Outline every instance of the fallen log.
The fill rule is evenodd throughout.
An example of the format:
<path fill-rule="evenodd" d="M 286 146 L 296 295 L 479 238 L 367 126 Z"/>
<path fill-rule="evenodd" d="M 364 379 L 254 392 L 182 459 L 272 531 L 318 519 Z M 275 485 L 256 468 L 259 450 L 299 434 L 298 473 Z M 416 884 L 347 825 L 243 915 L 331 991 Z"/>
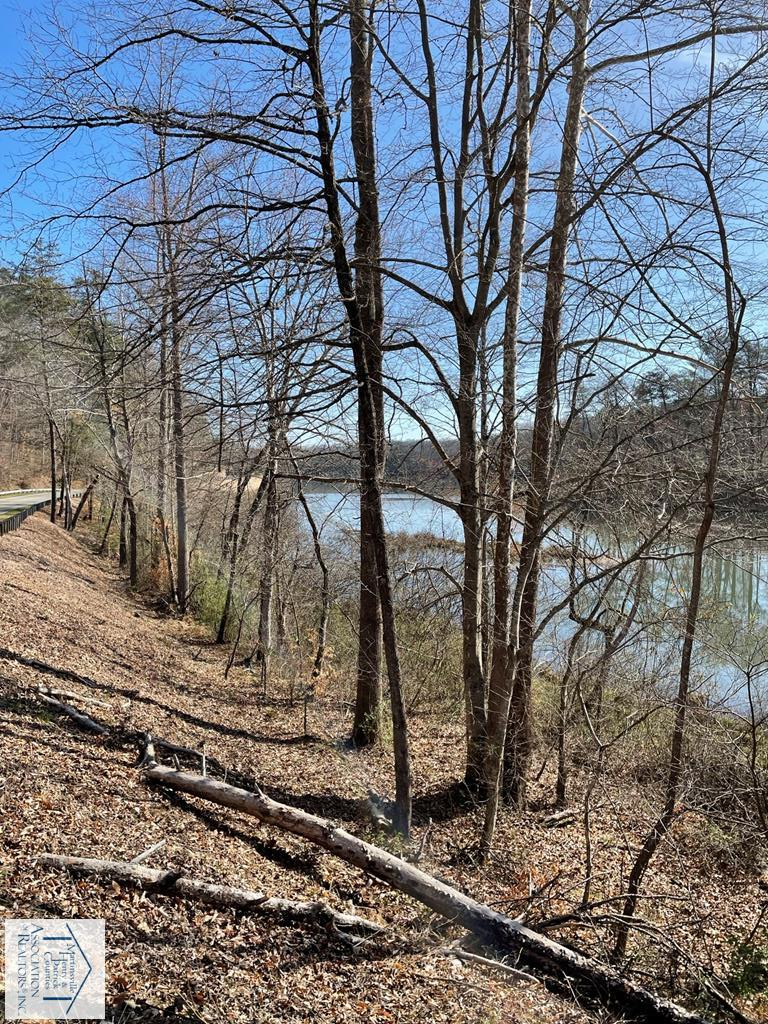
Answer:
<path fill-rule="evenodd" d="M 576 816 L 575 810 L 571 809 L 566 809 L 555 813 L 544 818 L 542 823 L 545 828 L 558 828 L 567 826 L 575 822 Z"/>
<path fill-rule="evenodd" d="M 42 692 L 38 691 L 37 696 L 42 702 L 70 718 L 83 729 L 101 736 L 107 736 L 110 732 L 109 728 L 101 724 L 83 712 Z"/>
<path fill-rule="evenodd" d="M 454 958 L 498 972 L 517 981 L 539 982 L 539 978 L 513 967 L 501 961 L 492 959 L 475 954 L 458 946 L 453 945 L 446 947 L 441 947 L 436 952 L 440 955 L 450 959 Z"/>
<path fill-rule="evenodd" d="M 136 766 L 141 767 L 157 763 L 156 748 L 165 750 L 172 754 L 181 755 L 199 760 L 204 767 L 206 763 L 206 755 L 204 751 L 176 744 L 165 740 L 150 733 L 145 733 L 143 739 Z"/>
<path fill-rule="evenodd" d="M 41 684 L 38 688 L 38 691 L 48 696 L 55 698 L 64 698 L 68 700 L 76 700 L 86 704 L 94 705 L 106 709 L 110 709 L 111 705 L 107 702 L 71 691 L 48 687 Z"/>
<path fill-rule="evenodd" d="M 371 934 L 383 932 L 385 927 L 371 920 L 337 911 L 320 901 L 296 901 L 278 897 L 269 897 L 259 892 L 206 882 L 188 877 L 179 871 L 152 869 L 128 862 L 46 854 L 39 855 L 36 861 L 43 866 L 65 870 L 78 875 L 89 875 L 136 885 L 148 892 L 170 896 L 182 897 L 224 909 L 235 909 L 242 912 L 277 916 L 303 921 L 316 921 L 342 931 L 353 931 Z"/>
<path fill-rule="evenodd" d="M 154 765 L 145 769 L 144 776 L 148 782 L 169 787 L 253 816 L 265 823 L 302 837 L 410 896 L 452 922 L 456 923 L 507 954 L 512 953 L 546 973 L 566 979 L 589 998 L 607 1004 L 625 1014 L 630 1013 L 647 1021 L 662 1024 L 704 1024 L 703 1018 L 647 990 L 621 975 L 614 969 L 582 955 L 498 912 L 385 850 L 364 841 L 324 819 L 271 799 L 258 789 L 248 791 L 205 777 Z"/>
<path fill-rule="evenodd" d="M 399 858 L 336 827 L 327 820 L 270 799 L 255 784 L 251 792 L 213 779 L 163 767 L 152 762 L 153 747 L 146 744 L 146 733 L 139 753 L 151 754 L 143 773 L 149 782 L 167 786 L 249 814 L 266 823 L 303 837 L 417 900 L 447 919 L 459 924 L 506 955 L 512 954 L 583 993 L 588 999 L 608 1005 L 624 1014 L 628 1012 L 652 1024 L 709 1024 L 705 1019 L 623 977 L 614 969 L 584 956 L 536 932 L 483 904 Z M 81 727 L 105 735 L 110 734 L 109 728 L 63 704 L 60 709 Z M 46 703 L 59 704 L 49 698 Z"/>
<path fill-rule="evenodd" d="M 160 737 L 154 736 L 152 739 L 156 747 L 168 751 L 169 753 L 197 759 L 204 765 L 206 761 L 206 755 L 204 751 L 173 743 L 165 740 Z"/>

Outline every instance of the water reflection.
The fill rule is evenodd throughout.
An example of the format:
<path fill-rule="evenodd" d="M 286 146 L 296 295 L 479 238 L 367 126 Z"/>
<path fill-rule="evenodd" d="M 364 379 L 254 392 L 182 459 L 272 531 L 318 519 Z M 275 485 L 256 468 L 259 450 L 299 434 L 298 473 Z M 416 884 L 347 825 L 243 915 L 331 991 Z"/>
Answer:
<path fill-rule="evenodd" d="M 629 609 L 636 605 L 632 626 L 621 649 L 622 664 L 672 690 L 676 682 L 685 609 L 690 589 L 692 539 L 682 542 L 659 536 L 641 555 L 643 568 L 639 575 L 636 557 L 646 539 L 637 532 L 593 525 L 576 529 L 571 525 L 562 525 L 547 535 L 539 612 L 543 622 L 536 650 L 539 659 L 561 669 L 568 643 L 581 621 L 600 605 L 594 628 L 585 631 L 580 643 L 599 652 L 607 628 L 614 624 L 618 630 Z M 701 609 L 694 660 L 694 687 L 709 700 L 722 702 L 736 711 L 745 708 L 747 677 L 758 705 L 768 704 L 768 536 L 764 541 L 720 542 L 716 539 L 706 554 Z M 461 522 L 453 509 L 422 497 L 405 494 L 385 494 L 384 511 L 388 532 L 404 536 L 429 535 L 450 542 L 462 541 Z M 317 493 L 306 495 L 327 542 L 351 541 L 359 528 L 359 500 L 356 494 Z M 454 549 L 424 549 L 422 562 L 437 566 L 460 562 L 461 554 Z M 458 619 L 458 596 L 448 588 L 445 597 Z M 578 598 L 568 605 L 575 581 Z"/>

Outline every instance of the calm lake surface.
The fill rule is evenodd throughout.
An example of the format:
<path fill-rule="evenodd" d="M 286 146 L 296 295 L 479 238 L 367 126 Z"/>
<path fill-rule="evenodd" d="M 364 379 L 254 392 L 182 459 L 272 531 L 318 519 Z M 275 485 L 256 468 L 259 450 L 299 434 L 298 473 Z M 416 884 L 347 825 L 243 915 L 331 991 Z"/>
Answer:
<path fill-rule="evenodd" d="M 763 534 L 765 539 L 715 544 L 707 554 L 702 606 L 694 660 L 697 689 L 710 700 L 719 701 L 736 713 L 746 713 L 751 699 L 757 710 L 768 709 L 768 528 L 750 533 Z M 640 584 L 627 572 L 627 579 L 612 582 L 605 599 L 604 625 L 625 621 L 621 615 L 636 603 L 638 609 L 634 625 L 616 658 L 642 679 L 654 679 L 663 690 L 675 687 L 684 612 L 690 577 L 690 541 L 663 541 L 652 549 Z M 538 639 L 537 658 L 557 669 L 562 667 L 569 641 L 577 627 L 565 608 L 557 609 L 570 592 L 569 570 L 563 558 L 546 562 L 542 575 L 540 617 L 549 618 Z M 428 533 L 449 541 L 462 541 L 461 523 L 453 510 L 426 498 L 398 493 L 384 495 L 385 522 L 389 533 L 411 535 Z M 339 543 L 359 530 L 359 496 L 324 492 L 306 495 L 325 543 Z M 606 567 L 631 554 L 638 542 L 638 536 L 620 536 L 615 530 L 590 528 L 582 543 L 594 559 L 580 564 L 578 579 L 600 577 Z M 605 578 L 585 586 L 576 608 L 584 616 L 606 585 Z M 426 565 L 438 565 L 446 559 L 460 560 L 460 556 L 425 547 L 419 561 Z M 603 635 L 592 629 L 582 639 L 583 648 L 593 653 L 602 650 Z M 565 527 L 548 538 L 548 544 L 569 545 L 572 536 Z M 458 615 L 458 604 L 454 596 L 454 613 Z"/>
<path fill-rule="evenodd" d="M 399 493 L 385 493 L 383 497 L 385 523 L 389 532 L 414 534 L 428 531 L 445 539 L 462 540 L 462 531 L 459 519 L 452 509 L 426 498 Z M 359 498 L 356 493 L 341 494 L 333 492 L 306 493 L 307 500 L 319 526 L 324 523 L 324 534 L 332 535 L 344 528 L 358 530 L 360 523 Z"/>

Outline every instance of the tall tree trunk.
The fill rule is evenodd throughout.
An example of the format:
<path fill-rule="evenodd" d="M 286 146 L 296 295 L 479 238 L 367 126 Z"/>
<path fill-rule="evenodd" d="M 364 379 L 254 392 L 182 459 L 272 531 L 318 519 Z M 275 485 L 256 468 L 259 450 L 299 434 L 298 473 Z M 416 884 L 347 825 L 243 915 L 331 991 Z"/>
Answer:
<path fill-rule="evenodd" d="M 260 584 L 258 641 L 263 687 L 266 693 L 269 671 L 269 665 L 273 644 L 273 623 L 275 574 L 278 528 L 278 498 L 274 459 L 268 467 L 269 479 L 267 486 L 263 526 L 262 568 Z"/>
<path fill-rule="evenodd" d="M 323 670 L 327 640 L 327 633 L 330 608 L 330 584 L 329 571 L 323 555 L 319 530 L 303 492 L 300 488 L 299 495 L 312 535 L 315 555 L 321 574 L 322 581 L 321 590 L 321 605 L 318 629 L 316 652 L 313 664 L 312 676 L 313 680 L 320 676 Z"/>
<path fill-rule="evenodd" d="M 293 454 L 289 453 L 297 480 L 297 497 L 303 509 L 312 535 L 314 552 L 321 574 L 322 581 L 321 588 L 321 606 L 316 649 L 312 673 L 313 682 L 322 674 L 327 642 L 327 633 L 330 608 L 330 575 L 323 553 L 319 530 L 314 516 L 304 493 L 302 480 L 299 471 L 299 467 Z"/>
<path fill-rule="evenodd" d="M 138 585 L 139 579 L 138 536 L 138 517 L 136 504 L 132 494 L 126 494 L 126 501 L 128 516 L 128 561 L 130 586 L 135 589 Z"/>
<path fill-rule="evenodd" d="M 172 311 L 171 382 L 172 396 L 172 426 L 174 453 L 176 512 L 176 549 L 177 553 L 176 590 L 179 611 L 183 614 L 187 612 L 189 597 L 189 572 L 187 482 L 183 387 L 181 361 L 181 339 L 178 321 L 178 298 L 175 280 L 175 274 L 171 271 Z"/>
<path fill-rule="evenodd" d="M 63 462 L 64 468 L 62 480 L 63 490 L 63 522 L 65 530 L 69 530 L 71 522 L 72 510 L 71 484 L 67 467 L 65 462 Z"/>
<path fill-rule="evenodd" d="M 359 630 L 357 680 L 352 739 L 354 746 L 363 747 L 376 743 L 380 735 L 382 703 L 382 621 L 376 565 L 376 556 L 370 541 L 374 529 L 373 518 L 376 513 L 371 501 L 370 490 L 365 481 L 361 480 L 360 499 L 360 534 L 359 549 L 360 571 L 359 606 Z"/>
<path fill-rule="evenodd" d="M 566 660 L 559 686 L 556 746 L 557 750 L 557 769 L 555 789 L 555 808 L 565 808 L 567 800 L 568 769 L 567 752 L 567 740 L 570 700 L 570 684 L 573 677 L 577 648 L 585 627 L 579 627 L 568 643 Z"/>
<path fill-rule="evenodd" d="M 92 498 L 94 488 L 98 482 L 98 476 L 88 484 L 86 489 L 82 495 L 73 515 L 69 530 L 74 531 L 83 509 Z"/>
<path fill-rule="evenodd" d="M 119 489 L 116 482 L 111 502 L 109 514 L 107 518 L 106 524 L 99 547 L 98 552 L 100 555 L 104 554 L 114 518 L 117 502 Z"/>
<path fill-rule="evenodd" d="M 71 492 L 65 443 L 62 438 L 60 461 L 61 469 L 61 477 L 59 495 L 59 506 L 58 515 L 62 519 L 65 530 L 68 529 L 71 517 Z"/>
<path fill-rule="evenodd" d="M 239 526 L 243 495 L 250 479 L 250 471 L 242 466 L 235 495 L 232 512 L 225 537 L 225 546 L 228 562 L 227 587 L 223 609 L 217 632 L 216 643 L 220 644 L 224 642 L 229 621 L 234 591 L 239 550 Z"/>
<path fill-rule="evenodd" d="M 53 419 L 50 415 L 48 418 L 49 437 L 50 473 L 51 508 L 50 509 L 50 521 L 56 524 L 57 515 L 56 511 L 57 493 L 57 476 L 56 449 L 55 428 Z"/>
<path fill-rule="evenodd" d="M 224 447 L 225 407 L 224 380 L 224 363 L 218 342 L 214 338 L 214 343 L 217 357 L 218 377 L 218 428 L 217 451 L 217 473 L 222 474 L 222 464 Z"/>
<path fill-rule="evenodd" d="M 329 223 L 331 248 L 339 293 L 344 306 L 349 326 L 349 340 L 354 362 L 363 427 L 360 453 L 362 478 L 370 489 L 372 542 L 376 554 L 377 580 L 382 612 L 382 626 L 392 713 L 396 792 L 394 824 L 405 836 L 410 832 L 412 789 L 409 744 L 390 575 L 379 475 L 376 470 L 380 455 L 377 445 L 377 416 L 368 363 L 368 344 L 369 326 L 361 312 L 353 273 L 348 259 L 333 154 L 333 138 L 323 80 L 321 53 L 321 23 L 316 0 L 309 0 L 308 62 L 313 84 L 313 104 L 316 118 L 323 191 Z M 362 166 L 358 166 L 359 201 L 358 232 L 374 231 L 378 240 L 378 217 L 363 214 L 366 209 L 378 210 L 375 175 L 375 155 L 370 102 L 370 62 L 372 58 L 371 38 L 364 7 L 359 0 L 353 0 L 350 10 L 350 30 L 352 38 L 354 95 L 352 119 L 356 161 L 358 149 L 366 156 Z M 376 274 L 378 285 L 374 293 L 375 307 L 383 318 L 383 304 L 380 288 L 380 275 Z M 375 273 L 376 263 L 364 261 L 363 265 Z"/>
<path fill-rule="evenodd" d="M 100 373 L 101 395 L 104 413 L 108 427 L 112 457 L 118 472 L 118 477 L 123 496 L 121 509 L 119 539 L 119 563 L 122 568 L 128 565 L 131 587 L 138 586 L 138 525 L 136 505 L 132 487 L 133 442 L 126 398 L 125 363 L 120 365 L 122 385 L 116 400 L 111 387 L 108 360 L 107 331 L 104 320 L 94 304 L 92 308 L 92 338 L 96 348 Z M 121 445 L 114 413 L 115 405 L 120 407 L 124 437 Z"/>
<path fill-rule="evenodd" d="M 569 240 L 575 206 L 574 187 L 582 125 L 582 105 L 588 77 L 586 63 L 590 0 L 579 0 L 571 12 L 574 22 L 573 56 L 547 272 L 532 441 L 530 474 L 516 590 L 519 595 L 519 616 L 514 624 L 513 649 L 507 668 L 515 672 L 506 742 L 504 790 L 511 802 L 521 807 L 527 799 L 527 782 L 532 752 L 532 673 L 541 550 L 550 485 L 561 344 L 561 331 Z"/>
<path fill-rule="evenodd" d="M 466 744 L 465 784 L 475 793 L 482 786 L 487 733 L 486 687 L 482 653 L 482 622 L 483 588 L 482 538 L 483 530 L 476 479 L 476 453 L 465 461 L 466 475 L 461 488 L 464 547 L 464 565 L 462 595 L 462 641 L 465 706 Z M 466 435 L 462 445 L 467 445 Z"/>
<path fill-rule="evenodd" d="M 276 570 L 275 577 L 276 647 L 277 652 L 283 652 L 286 646 L 287 630 L 287 615 L 288 601 L 286 595 L 286 581 L 281 572 Z"/>
<path fill-rule="evenodd" d="M 57 471 L 56 448 L 56 427 L 53 414 L 45 339 L 45 334 L 42 311 L 41 310 L 39 323 L 40 339 L 40 348 L 41 364 L 45 403 L 48 425 L 51 505 L 50 510 L 50 521 L 55 524 L 57 519 Z"/>
<path fill-rule="evenodd" d="M 360 583 L 358 673 L 352 740 L 358 747 L 376 743 L 380 733 L 382 693 L 382 614 L 375 554 L 369 540 L 375 530 L 375 504 L 373 477 L 380 481 L 383 475 L 385 455 L 382 373 L 383 292 L 380 269 L 381 253 L 379 203 L 376 176 L 376 155 L 371 83 L 373 48 L 369 20 L 373 9 L 366 0 L 351 0 L 349 11 L 351 58 L 351 137 L 357 177 L 359 206 L 355 226 L 355 255 L 357 262 L 354 286 L 360 325 L 360 341 L 364 351 L 374 416 L 372 423 L 358 405 L 358 440 L 360 451 L 368 450 L 374 457 L 361 459 L 360 518 Z"/>
<path fill-rule="evenodd" d="M 127 518 L 127 497 L 123 492 L 119 528 L 119 567 L 124 568 L 128 563 L 128 548 L 126 532 Z"/>
<path fill-rule="evenodd" d="M 477 422 L 477 375 L 479 332 L 475 327 L 463 324 L 458 329 L 459 383 L 457 410 L 459 441 L 459 476 L 464 547 L 464 564 L 461 596 L 462 610 L 462 651 L 465 706 L 466 746 L 465 784 L 475 793 L 482 787 L 487 734 L 487 712 L 486 683 L 483 662 L 483 560 L 483 523 L 480 506 L 478 439 Z"/>
<path fill-rule="evenodd" d="M 190 583 L 189 578 L 188 515 L 185 421 L 182 358 L 183 333 L 177 261 L 180 242 L 174 239 L 171 228 L 172 206 L 168 185 L 166 161 L 166 139 L 161 135 L 159 156 L 163 216 L 166 223 L 162 230 L 162 263 L 164 298 L 167 305 L 169 327 L 171 411 L 175 483 L 176 569 L 176 595 L 179 611 L 184 615 L 188 608 Z"/>
<path fill-rule="evenodd" d="M 494 600 L 492 634 L 492 660 L 489 683 L 486 768 L 486 785 L 487 797 L 481 847 L 483 857 L 490 853 L 497 820 L 506 727 L 508 719 L 513 676 L 509 669 L 510 623 L 510 557 L 517 434 L 517 338 L 520 314 L 524 251 L 528 206 L 529 187 L 531 108 L 530 95 L 530 54 L 531 0 L 518 0 L 515 10 L 515 49 L 517 65 L 515 176 L 512 199 L 512 220 L 510 250 L 510 267 L 503 339 L 502 421 L 499 448 L 498 490 L 493 574 L 494 580 Z"/>
<path fill-rule="evenodd" d="M 156 527 L 154 533 L 151 553 L 152 567 L 157 571 L 161 562 L 161 551 L 168 545 L 166 518 L 166 491 L 168 448 L 168 369 L 167 351 L 168 323 L 167 303 L 164 302 L 161 314 L 160 345 L 160 389 L 158 419 L 158 450 L 156 488 L 157 493 L 156 516 Z"/>

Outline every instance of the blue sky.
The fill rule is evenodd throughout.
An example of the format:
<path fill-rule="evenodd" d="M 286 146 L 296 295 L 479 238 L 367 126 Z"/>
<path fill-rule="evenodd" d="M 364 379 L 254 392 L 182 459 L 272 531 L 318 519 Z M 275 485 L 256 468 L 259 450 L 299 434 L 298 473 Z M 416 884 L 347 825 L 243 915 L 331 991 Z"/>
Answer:
<path fill-rule="evenodd" d="M 7 68 L 17 61 L 20 48 L 25 44 L 25 25 L 31 13 L 34 18 L 36 12 L 42 10 L 43 6 L 40 0 L 29 0 L 24 4 L 11 0 L 4 0 L 0 7 L 0 57 L 3 63 L 3 67 Z"/>
<path fill-rule="evenodd" d="M 0 261 L 16 263 L 24 255 L 41 221 L 50 214 L 70 210 L 70 201 L 83 194 L 84 168 L 93 166 L 93 145 L 104 141 L 84 136 L 70 142 L 54 161 L 46 161 L 41 168 L 26 176 L 22 183 L 13 187 L 21 171 L 28 166 L 35 152 L 33 138 L 4 133 L 0 139 Z M 13 83 L 33 61 L 34 45 L 32 41 L 50 23 L 51 0 L 0 0 L 0 91 L 3 108 L 13 108 L 19 99 Z M 55 242 L 64 255 L 77 255 L 79 246 L 65 222 L 46 232 Z M 55 8 L 60 16 L 65 14 L 60 4 Z"/>
<path fill-rule="evenodd" d="M 66 214 L 77 215 L 77 206 L 86 205 L 89 196 L 101 194 L 103 182 L 120 178 L 131 157 L 130 136 L 104 131 L 82 133 L 57 152 L 56 156 L 0 205 L 0 258 L 16 262 L 31 238 L 30 228 L 48 215 L 64 214 L 53 231 L 53 238 L 64 256 L 77 259 L 89 241 L 87 219 L 73 226 Z M 407 193 L 402 190 L 403 180 L 412 172 L 416 182 L 424 157 L 410 152 L 423 127 L 418 121 L 403 121 L 399 106 L 391 103 L 381 110 L 377 125 L 382 153 L 382 202 L 387 214 L 386 230 L 396 237 L 401 250 L 425 253 L 441 264 L 440 242 L 436 230 L 436 206 L 433 193 L 413 188 Z M 45 33 L 53 0 L 0 0 L 0 74 L 21 74 L 30 56 L 27 35 Z M 674 93 L 685 89 L 688 77 L 706 55 L 707 47 L 697 46 L 670 60 L 670 67 L 657 78 L 656 86 Z M 30 141 L 0 134 L 0 188 L 6 188 L 30 157 Z M 547 109 L 540 121 L 555 143 L 537 141 L 536 150 L 539 173 L 552 171 L 558 152 L 558 118 Z M 419 303 L 402 292 L 392 304 L 393 316 L 401 314 L 409 321 L 419 312 Z M 613 128 L 612 94 L 603 100 L 599 93 L 589 99 L 602 120 Z M 442 133 L 452 141 L 451 94 L 441 95 Z M 589 240 L 586 256 L 592 258 L 594 245 L 604 244 L 612 251 L 616 247 L 609 234 L 601 239 L 597 217 L 594 238 L 585 226 L 584 233 Z M 642 103 L 623 96 L 619 113 L 643 122 Z M 611 151 L 613 147 L 600 132 L 585 133 L 584 150 L 586 160 L 591 145 Z M 71 0 L 71 18 L 59 3 L 55 11 L 61 20 L 78 20 L 83 33 L 82 18 L 86 8 Z M 450 350 L 452 328 L 432 310 L 428 311 L 429 324 L 438 332 L 444 328 Z M 540 197 L 532 219 L 548 223 L 551 196 Z M 346 78 L 346 66 L 342 59 L 342 67 L 329 69 L 328 80 L 331 90 Z M 14 104 L 13 90 L 5 86 L 4 104 Z M 226 67 L 239 81 L 236 61 Z M 624 230 L 636 229 L 622 213 Z M 562 89 L 547 101 L 551 104 L 562 98 Z M 221 73 L 223 59 L 218 57 L 213 67 Z M 422 268 L 413 272 L 423 281 L 427 271 Z M 449 73 L 453 51 L 444 57 Z M 734 43 L 723 44 L 723 52 L 732 52 Z M 620 40 L 634 51 L 634 40 Z M 396 172 L 387 175 L 387 161 Z M 201 77 L 205 78 L 206 66 L 201 66 Z M 640 246 L 651 244 L 641 237 Z"/>
<path fill-rule="evenodd" d="M 30 52 L 27 35 L 31 22 L 35 21 L 45 9 L 46 4 L 39 0 L 27 0 L 23 4 L 13 0 L 1 0 L 0 5 L 0 67 L 3 75 L 12 77 L 20 72 Z M 5 189 L 11 184 L 23 163 L 25 147 L 19 139 L 12 135 L 2 135 L 0 139 L 0 187 Z M 34 211 L 33 204 L 19 195 L 14 195 L 12 208 L 16 220 L 31 215 Z M 7 81 L 2 81 L 3 105 L 14 102 L 14 93 Z M 4 217 L 9 211 L 4 203 L 2 212 Z M 6 228 L 3 224 L 2 234 L 5 244 Z"/>

